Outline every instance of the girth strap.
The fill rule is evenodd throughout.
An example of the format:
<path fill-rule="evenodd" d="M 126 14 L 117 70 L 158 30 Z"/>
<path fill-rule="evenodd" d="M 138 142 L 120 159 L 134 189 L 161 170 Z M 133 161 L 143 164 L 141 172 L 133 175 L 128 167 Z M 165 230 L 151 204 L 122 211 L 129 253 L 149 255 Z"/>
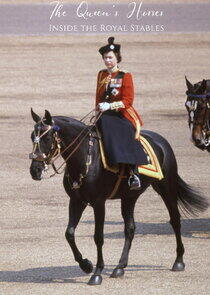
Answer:
<path fill-rule="evenodd" d="M 112 192 L 107 199 L 112 199 L 115 195 L 120 185 L 123 178 L 126 178 L 126 176 L 124 176 L 125 169 L 125 165 L 123 164 L 117 179 L 116 183 Z"/>

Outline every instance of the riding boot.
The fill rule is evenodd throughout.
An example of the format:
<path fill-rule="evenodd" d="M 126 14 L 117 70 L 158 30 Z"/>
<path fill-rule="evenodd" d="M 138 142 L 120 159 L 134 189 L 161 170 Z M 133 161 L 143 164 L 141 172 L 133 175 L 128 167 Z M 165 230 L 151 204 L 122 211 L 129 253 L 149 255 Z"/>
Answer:
<path fill-rule="evenodd" d="M 135 165 L 131 165 L 130 168 L 130 176 L 128 180 L 128 185 L 130 186 L 130 190 L 140 190 L 141 188 L 141 183 L 137 168 Z"/>

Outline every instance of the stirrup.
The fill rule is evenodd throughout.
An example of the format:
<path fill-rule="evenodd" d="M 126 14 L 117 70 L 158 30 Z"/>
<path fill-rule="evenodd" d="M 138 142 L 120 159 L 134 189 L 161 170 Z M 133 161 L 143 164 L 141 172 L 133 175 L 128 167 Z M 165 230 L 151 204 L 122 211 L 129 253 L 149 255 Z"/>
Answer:
<path fill-rule="evenodd" d="M 132 174 L 129 178 L 128 180 L 128 184 L 130 188 L 130 190 L 140 190 L 141 188 L 141 184 L 140 179 L 136 174 Z"/>

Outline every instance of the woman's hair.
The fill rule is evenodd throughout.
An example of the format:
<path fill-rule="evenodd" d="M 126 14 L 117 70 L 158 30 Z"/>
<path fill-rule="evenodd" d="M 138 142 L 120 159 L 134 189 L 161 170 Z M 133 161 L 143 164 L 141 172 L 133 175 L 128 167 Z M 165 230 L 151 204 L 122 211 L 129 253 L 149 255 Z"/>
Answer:
<path fill-rule="evenodd" d="M 117 63 L 120 63 L 122 59 L 122 57 L 120 51 L 118 52 L 114 52 L 113 50 L 113 52 L 115 55 L 117 59 Z M 102 56 L 102 57 L 104 60 L 104 56 L 105 52 Z"/>
<path fill-rule="evenodd" d="M 115 55 L 117 59 L 117 62 L 120 63 L 122 59 L 121 53 L 119 52 L 114 52 Z"/>

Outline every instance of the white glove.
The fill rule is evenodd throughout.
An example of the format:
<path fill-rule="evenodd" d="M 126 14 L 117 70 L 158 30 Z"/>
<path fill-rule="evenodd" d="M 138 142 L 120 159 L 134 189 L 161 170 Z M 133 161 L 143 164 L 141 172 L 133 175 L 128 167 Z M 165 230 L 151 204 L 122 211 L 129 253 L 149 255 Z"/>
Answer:
<path fill-rule="evenodd" d="M 99 103 L 99 110 L 102 112 L 106 111 L 110 109 L 110 104 L 106 102 L 102 102 L 104 103 Z"/>

